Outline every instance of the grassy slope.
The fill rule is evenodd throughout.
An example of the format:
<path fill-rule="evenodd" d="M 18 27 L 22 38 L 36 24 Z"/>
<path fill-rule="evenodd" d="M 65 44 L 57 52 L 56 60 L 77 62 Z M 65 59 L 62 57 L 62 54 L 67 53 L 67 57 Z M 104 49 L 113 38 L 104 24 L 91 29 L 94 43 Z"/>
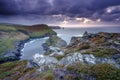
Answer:
<path fill-rule="evenodd" d="M 27 61 L 16 61 L 12 62 L 9 62 L 1 64 L 0 65 L 0 80 L 19 80 L 17 79 L 26 80 L 56 80 L 55 78 L 58 76 L 55 76 L 55 71 L 51 70 L 52 69 L 47 69 L 47 68 L 46 66 L 46 70 L 41 73 L 36 73 L 37 67 L 35 68 L 28 68 L 26 67 L 27 63 Z M 96 78 L 96 80 L 120 80 L 120 69 L 115 68 L 113 65 L 105 63 L 104 64 L 88 65 L 81 62 L 77 62 L 75 63 L 70 65 L 66 68 L 67 70 L 67 72 L 65 76 L 64 75 L 65 79 L 66 80 L 84 80 L 79 76 L 75 78 L 74 76 L 77 75 L 81 75 L 79 74 L 86 75 L 90 75 Z"/>
<path fill-rule="evenodd" d="M 49 33 L 50 34 L 55 34 L 55 32 L 50 28 L 46 25 L 42 24 L 40 25 L 26 26 L 18 26 L 20 25 L 16 26 L 14 26 L 10 25 L 12 26 L 8 25 L 10 26 L 4 25 L 0 25 L 0 31 L 20 31 L 25 33 L 31 37 L 40 37 L 44 35 Z"/>
<path fill-rule="evenodd" d="M 34 79 L 35 80 L 37 77 L 37 73 L 35 73 L 37 69 L 38 68 L 26 68 L 27 62 L 28 61 L 17 61 L 13 62 L 9 62 L 2 64 L 0 64 L 0 80 L 5 80 L 3 79 L 12 80 L 17 80 L 21 78 L 21 79 L 28 80 Z"/>
<path fill-rule="evenodd" d="M 27 66 L 27 61 L 16 61 L 12 62 L 8 62 L 1 64 L 0 65 L 0 80 L 19 80 L 17 79 L 24 80 L 54 80 L 55 75 L 54 77 L 54 71 L 50 69 L 47 70 L 41 73 L 37 72 L 36 69 L 37 71 L 38 67 L 33 68 L 29 68 L 25 67 Z"/>
<path fill-rule="evenodd" d="M 87 65 L 81 62 L 77 62 L 77 63 L 72 64 L 67 67 L 67 69 L 69 72 L 70 73 L 74 73 L 74 75 L 78 75 L 83 74 L 81 75 L 87 74 L 85 75 L 90 75 L 96 78 L 95 80 L 120 80 L 120 69 L 115 68 L 113 65 L 109 64 L 106 63 L 93 65 L 94 66 Z M 80 79 L 80 76 L 77 76 L 79 77 L 75 80 L 81 80 L 83 79 Z M 69 76 L 67 79 L 67 80 L 71 80 Z M 73 78 L 73 75 L 70 76 Z M 68 73 L 66 76 L 69 75 Z"/>
<path fill-rule="evenodd" d="M 57 36 L 51 36 L 50 38 L 46 40 L 47 45 L 50 46 L 55 46 L 55 45 L 59 39 L 60 41 L 61 39 L 61 38 Z"/>
<path fill-rule="evenodd" d="M 13 49 L 14 48 L 13 44 L 14 40 L 10 38 L 11 39 L 7 38 L 3 38 L 1 42 L 0 43 L 1 47 L 0 48 L 0 54 L 3 54 L 6 50 L 7 49 Z"/>

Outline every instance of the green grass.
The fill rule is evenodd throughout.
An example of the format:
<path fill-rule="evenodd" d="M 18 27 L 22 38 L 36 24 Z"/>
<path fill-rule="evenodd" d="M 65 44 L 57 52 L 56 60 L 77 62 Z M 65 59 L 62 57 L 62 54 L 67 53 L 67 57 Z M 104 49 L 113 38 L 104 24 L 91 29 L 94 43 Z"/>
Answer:
<path fill-rule="evenodd" d="M 15 40 L 11 38 L 3 38 L 0 42 L 0 54 L 3 54 L 6 50 L 13 49 L 14 49 L 13 42 L 14 44 Z"/>
<path fill-rule="evenodd" d="M 16 26 L 11 26 L 13 25 L 10 26 L 0 25 L 0 31 L 22 31 L 27 34 L 31 37 L 41 37 L 46 34 L 49 34 L 52 35 L 56 33 L 46 25 L 38 25 L 38 27 L 34 26 L 18 26 L 20 25 Z M 36 28 L 34 27 L 39 28 L 41 28 L 37 30 L 33 30 Z M 40 26 L 41 27 L 39 27 L 39 26 Z M 43 28 L 43 29 L 42 30 L 42 28 Z"/>
<path fill-rule="evenodd" d="M 75 63 L 68 66 L 67 69 L 68 71 L 74 73 L 74 75 L 79 75 L 80 74 L 85 75 L 83 74 L 87 75 L 90 75 L 94 77 L 95 79 L 96 80 L 120 80 L 120 69 L 117 68 L 113 65 L 105 63 L 102 64 L 88 65 L 78 62 L 79 63 Z M 74 78 L 70 75 L 68 75 L 67 78 L 68 80 L 71 76 L 71 78 Z M 76 78 L 76 80 L 81 80 L 81 77 L 77 77 L 79 78 Z"/>
<path fill-rule="evenodd" d="M 41 79 L 48 80 L 55 80 L 54 77 L 55 79 L 54 71 L 50 69 L 49 69 L 45 71 L 43 71 L 42 74 L 41 72 L 39 76 Z"/>
<path fill-rule="evenodd" d="M 27 34 L 31 37 L 41 37 L 48 34 L 51 35 L 55 34 L 55 32 L 50 29 L 45 29 L 47 30 L 43 30 L 38 32 L 39 31 L 35 32 L 31 32 Z"/>
<path fill-rule="evenodd" d="M 89 68 L 91 68 L 87 65 L 81 62 L 75 62 L 77 63 L 72 64 L 67 67 L 67 70 L 76 74 L 81 74 L 79 73 L 88 74 L 89 72 Z"/>
<path fill-rule="evenodd" d="M 65 76 L 65 80 L 82 80 L 81 78 L 77 79 L 79 78 L 75 79 L 73 75 L 68 74 Z"/>
<path fill-rule="evenodd" d="M 9 78 L 7 79 L 11 78 L 11 80 L 17 80 L 21 77 L 23 77 L 27 75 L 28 76 L 24 79 L 27 80 L 31 80 L 31 77 L 35 76 L 32 74 L 36 74 L 35 73 L 38 68 L 37 67 L 33 68 L 26 68 L 27 62 L 25 59 L 24 61 L 20 61 L 8 62 L 1 64 L 0 65 L 0 80 L 4 80 L 5 78 Z M 36 76 L 35 77 L 36 79 Z"/>
<path fill-rule="evenodd" d="M 62 38 L 60 38 L 56 36 L 51 36 L 50 38 L 46 40 L 47 45 L 50 46 L 56 46 L 54 45 L 58 42 L 57 41 L 61 39 Z"/>
<path fill-rule="evenodd" d="M 93 76 L 97 78 L 96 80 L 120 80 L 120 69 L 115 68 L 114 66 L 110 64 L 105 63 L 103 64 L 97 64 L 91 67 L 91 72 Z"/>
<path fill-rule="evenodd" d="M 26 65 L 27 63 L 27 61 L 17 61 L 13 62 L 9 62 L 1 64 L 0 65 L 0 79 L 7 77 L 10 75 L 14 74 L 15 72 L 19 71 L 20 67 L 18 68 L 16 67 L 21 66 L 22 67 Z M 22 70 L 22 69 L 21 68 L 21 70 Z M 23 70 L 24 70 L 24 69 L 23 68 Z"/>
<path fill-rule="evenodd" d="M 90 44 L 86 43 L 82 45 L 81 49 L 89 49 L 90 48 Z"/>
<path fill-rule="evenodd" d="M 16 31 L 17 30 L 14 26 L 10 26 L 0 25 L 0 30 L 3 31 Z"/>
<path fill-rule="evenodd" d="M 0 61 L 3 62 L 4 61 L 8 61 L 9 59 L 9 57 L 0 57 Z"/>
<path fill-rule="evenodd" d="M 98 49 L 91 51 L 82 52 L 82 54 L 92 54 L 97 57 L 103 57 L 107 58 L 115 54 L 116 53 L 118 52 L 114 49 L 112 48 L 108 48 L 110 49 Z"/>
<path fill-rule="evenodd" d="M 55 56 L 54 54 L 53 58 L 54 56 L 57 60 L 61 61 L 60 60 L 65 57 L 65 55 L 57 55 Z"/>

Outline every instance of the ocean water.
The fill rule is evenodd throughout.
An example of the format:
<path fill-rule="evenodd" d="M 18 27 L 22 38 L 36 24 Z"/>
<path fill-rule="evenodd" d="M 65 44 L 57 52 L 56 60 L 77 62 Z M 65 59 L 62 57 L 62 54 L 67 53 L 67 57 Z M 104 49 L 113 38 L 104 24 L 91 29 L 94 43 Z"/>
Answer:
<path fill-rule="evenodd" d="M 115 27 L 105 28 L 101 27 L 103 28 L 72 28 L 58 29 L 53 29 L 56 33 L 57 31 L 57 35 L 67 42 L 69 45 L 69 43 L 71 39 L 71 37 L 76 36 L 82 36 L 85 31 L 89 32 L 87 33 L 92 33 L 105 32 L 109 32 L 120 33 L 120 27 Z M 28 59 L 33 59 L 33 56 L 36 54 L 42 54 L 46 51 L 44 51 L 42 46 L 41 46 L 44 42 L 45 44 L 45 42 L 48 37 L 47 38 L 43 38 L 37 39 L 32 40 L 26 43 L 25 44 L 23 49 L 22 50 L 22 55 L 21 59 L 25 59 L 30 60 Z"/>
<path fill-rule="evenodd" d="M 43 50 L 42 44 L 45 43 L 46 39 L 48 39 L 48 37 L 44 38 L 36 39 L 30 40 L 30 41 L 25 43 L 24 48 L 20 51 L 22 52 L 21 55 L 22 53 L 21 59 L 26 60 L 26 59 L 29 60 L 34 58 L 32 57 L 36 54 L 42 54 L 46 51 Z"/>
<path fill-rule="evenodd" d="M 70 28 L 58 29 L 54 29 L 55 32 L 57 32 L 58 36 L 62 38 L 64 40 L 69 44 L 69 43 L 71 39 L 71 37 L 76 36 L 82 36 L 86 30 L 88 33 L 92 33 L 105 32 L 109 32 L 116 33 L 120 33 L 120 27 L 100 27 L 98 28 Z"/>

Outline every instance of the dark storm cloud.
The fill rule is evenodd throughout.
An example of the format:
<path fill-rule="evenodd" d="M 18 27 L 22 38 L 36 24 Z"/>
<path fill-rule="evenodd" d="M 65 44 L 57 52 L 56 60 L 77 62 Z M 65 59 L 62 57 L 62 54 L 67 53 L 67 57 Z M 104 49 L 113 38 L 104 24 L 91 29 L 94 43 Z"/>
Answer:
<path fill-rule="evenodd" d="M 23 14 L 46 14 L 46 11 L 49 9 L 50 5 L 47 1 L 43 0 L 1 0 L 0 3 L 0 14 L 3 15 L 8 15 Z"/>
<path fill-rule="evenodd" d="M 66 14 L 65 15 L 73 17 L 73 16 L 82 17 L 90 17 L 94 14 L 97 13 L 102 14 L 106 13 L 104 11 L 105 8 L 112 6 L 120 5 L 120 0 L 86 0 L 88 1 L 84 0 L 57 0 L 55 1 L 56 9 L 54 10 L 58 10 L 56 11 L 62 14 Z"/>
<path fill-rule="evenodd" d="M 46 16 L 47 15 L 56 15 L 61 14 L 71 17 L 84 17 L 93 19 L 97 19 L 100 18 L 104 20 L 109 20 L 109 19 L 113 20 L 119 17 L 120 12 L 120 8 L 118 6 L 118 9 L 114 9 L 112 13 L 106 13 L 106 8 L 113 6 L 113 7 L 116 6 L 120 5 L 120 0 L 0 0 L 0 15 L 4 15 L 8 16 L 15 15 L 25 15 L 29 14 L 40 15 Z"/>
<path fill-rule="evenodd" d="M 3 15 L 12 15 L 17 13 L 15 8 L 16 6 L 13 1 L 14 0 L 9 1 L 11 0 L 0 0 L 0 14 Z"/>

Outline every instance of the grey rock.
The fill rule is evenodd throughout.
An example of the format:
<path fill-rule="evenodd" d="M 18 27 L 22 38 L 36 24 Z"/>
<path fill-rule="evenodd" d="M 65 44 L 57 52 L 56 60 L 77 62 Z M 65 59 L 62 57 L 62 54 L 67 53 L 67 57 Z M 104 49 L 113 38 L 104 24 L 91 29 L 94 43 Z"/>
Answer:
<path fill-rule="evenodd" d="M 120 58 L 120 54 L 116 54 L 111 57 L 114 59 L 119 59 Z"/>
<path fill-rule="evenodd" d="M 96 64 L 95 60 L 96 62 L 96 58 L 91 54 L 87 54 L 83 55 L 84 57 L 84 61 L 88 63 L 89 64 Z"/>
<path fill-rule="evenodd" d="M 83 35 L 83 37 L 88 37 L 89 35 L 87 31 L 85 31 Z"/>
<path fill-rule="evenodd" d="M 80 61 L 83 62 L 83 56 L 82 55 L 78 53 L 73 53 L 75 54 L 72 54 L 66 57 L 59 61 L 61 62 L 57 63 L 60 65 L 69 65 L 75 63 L 76 61 Z"/>
<path fill-rule="evenodd" d="M 58 40 L 56 44 L 57 47 L 66 47 L 67 45 L 66 41 L 62 40 Z"/>
<path fill-rule="evenodd" d="M 48 51 L 49 50 L 49 46 L 45 43 L 43 43 L 42 46 L 45 51 Z"/>
<path fill-rule="evenodd" d="M 34 60 L 29 60 L 26 66 L 26 68 L 34 68 L 40 66 L 34 62 L 32 61 Z"/>
<path fill-rule="evenodd" d="M 48 65 L 52 64 L 56 64 L 58 61 L 56 58 L 42 55 L 38 54 L 35 54 L 34 59 L 33 61 L 39 65 L 40 66 Z"/>
<path fill-rule="evenodd" d="M 6 57 L 16 57 L 16 55 L 11 52 L 9 53 L 7 53 L 3 56 Z"/>
<path fill-rule="evenodd" d="M 51 56 L 55 54 L 60 55 L 64 55 L 65 54 L 59 47 L 55 47 L 51 46 L 48 48 L 53 52 L 49 55 Z"/>

